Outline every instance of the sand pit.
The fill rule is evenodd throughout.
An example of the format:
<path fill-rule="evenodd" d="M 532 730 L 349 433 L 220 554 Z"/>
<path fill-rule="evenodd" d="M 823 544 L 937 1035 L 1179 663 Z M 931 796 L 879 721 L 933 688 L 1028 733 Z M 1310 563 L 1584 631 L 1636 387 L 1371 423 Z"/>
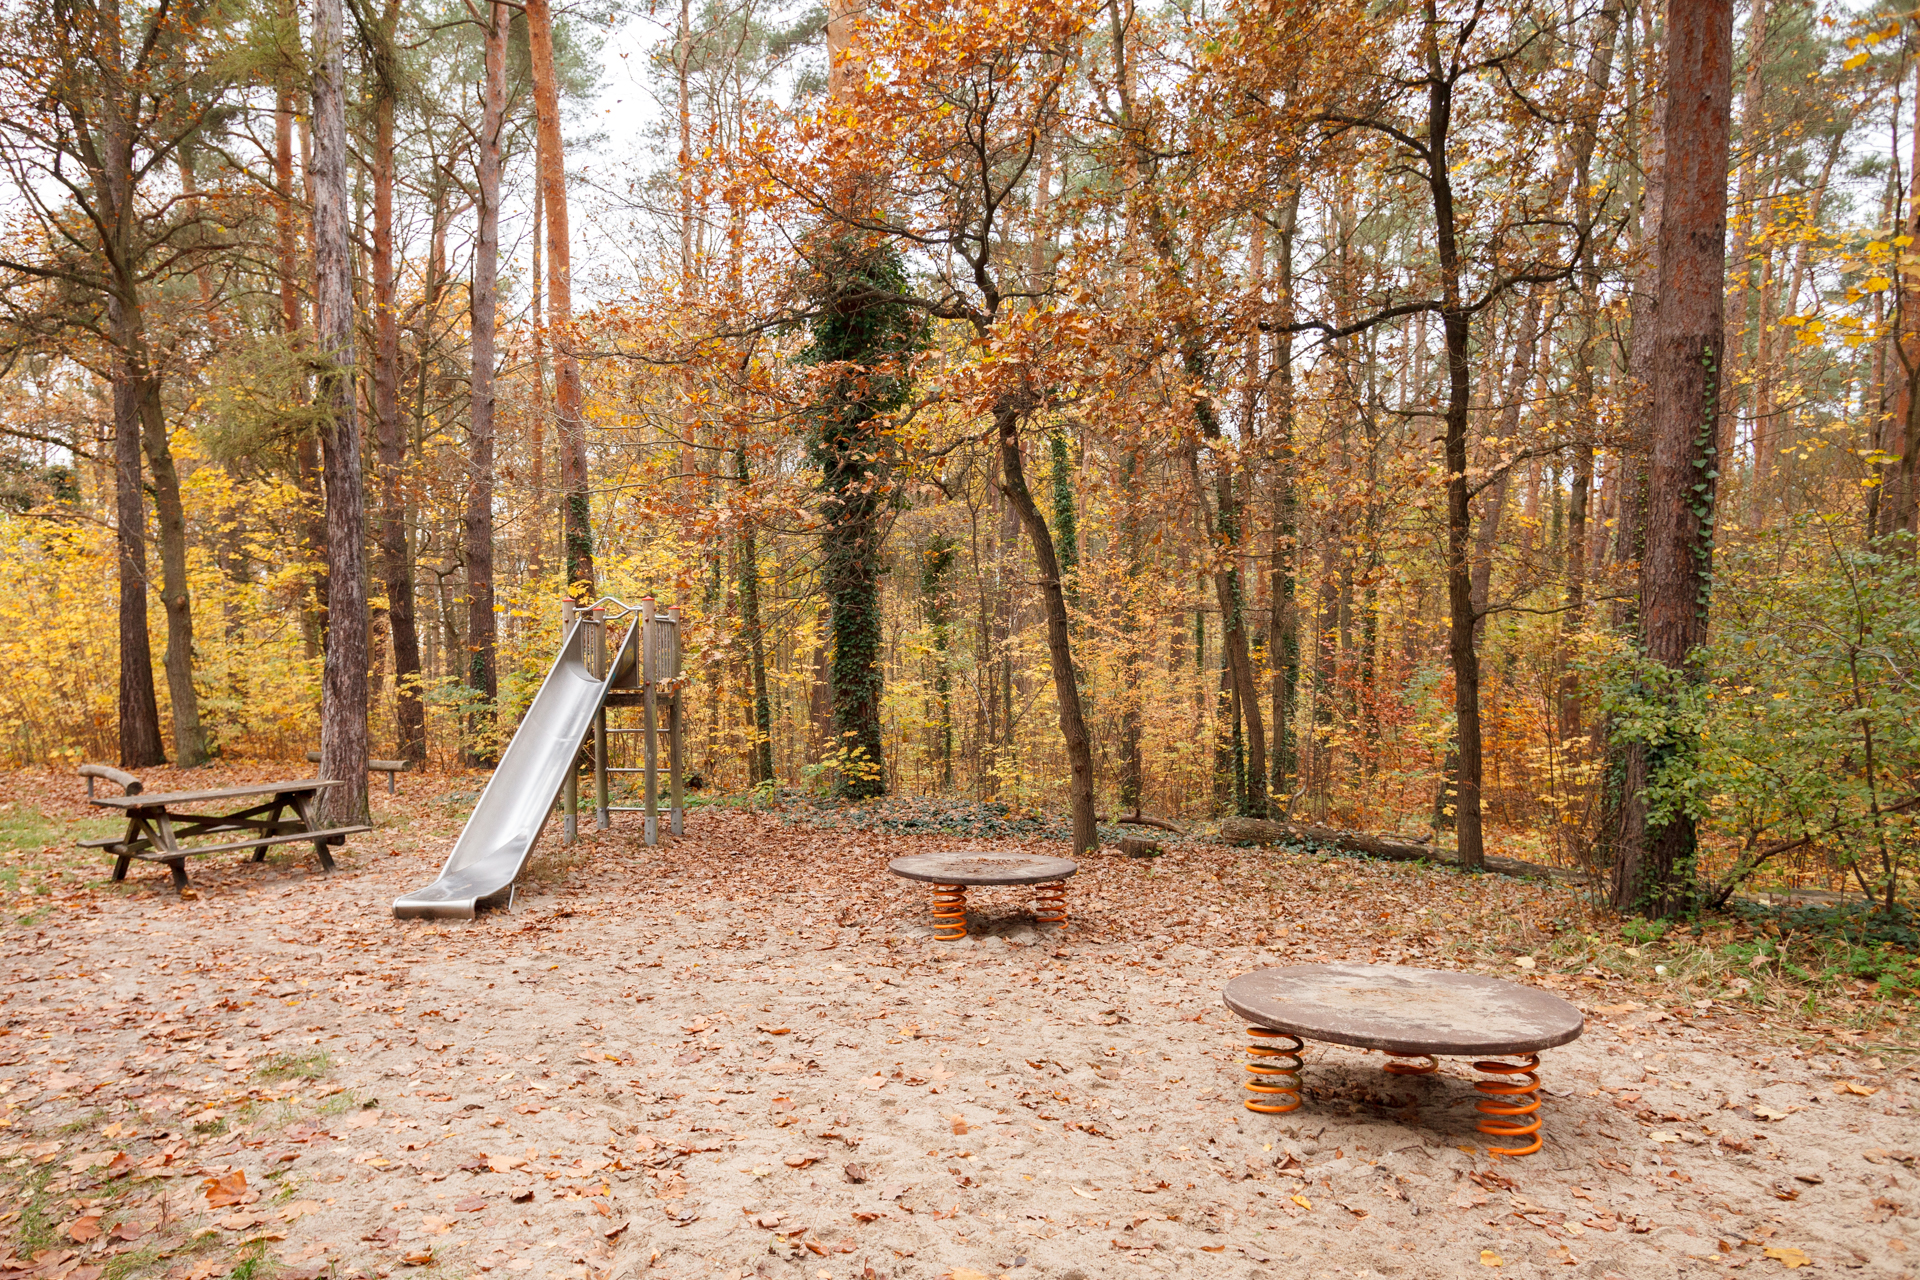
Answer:
<path fill-rule="evenodd" d="M 1154 861 L 1084 858 L 1064 931 L 1035 929 L 1029 890 L 975 890 L 967 941 L 934 942 L 925 888 L 886 874 L 886 859 L 942 847 L 1065 853 L 1060 846 L 794 830 L 772 816 L 698 811 L 684 840 L 653 850 L 619 829 L 549 862 L 513 910 L 460 924 L 392 921 L 386 904 L 434 872 L 459 815 L 432 802 L 447 780 L 409 777 L 330 878 L 289 854 L 257 866 L 218 856 L 195 864 L 196 898 L 179 899 L 156 867 L 113 889 L 104 861 L 47 852 L 71 871 L 39 912 L 1 933 L 6 1036 L 0 1039 L 0 1153 L 12 1238 L 0 1278 L 223 1277 L 258 1256 L 276 1277 L 989 1277 L 1666 1276 L 1837 1269 L 1865 1277 L 1913 1275 L 1920 1261 L 1915 1082 L 1902 1062 L 1847 1043 L 1755 1028 L 1725 1004 L 1664 1001 L 1610 978 L 1515 966 L 1512 949 L 1433 910 L 1463 878 L 1436 870 L 1193 846 Z M 1241 1108 L 1241 1026 L 1220 1003 L 1221 985 L 1250 967 L 1329 960 L 1484 968 L 1554 989 L 1589 1015 L 1582 1039 L 1543 1054 L 1547 1146 L 1524 1160 L 1488 1158 L 1465 1061 L 1421 1079 L 1384 1076 L 1379 1055 L 1312 1044 L 1302 1111 L 1261 1117 Z M 1476 880 L 1473 893 L 1566 893 Z M 1330 873 L 1357 887 L 1335 896 L 1309 886 Z M 61 809 L 45 789 L 19 801 Z"/>

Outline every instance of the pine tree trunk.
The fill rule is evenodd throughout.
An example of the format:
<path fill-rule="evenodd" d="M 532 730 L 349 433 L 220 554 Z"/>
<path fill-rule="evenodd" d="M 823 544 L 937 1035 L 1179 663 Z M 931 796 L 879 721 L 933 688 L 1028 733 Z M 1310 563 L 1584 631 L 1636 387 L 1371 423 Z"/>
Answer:
<path fill-rule="evenodd" d="M 312 102 L 316 352 L 324 362 L 319 400 L 328 413 L 321 429 L 325 483 L 328 578 L 328 622 L 323 675 L 321 722 L 321 775 L 344 784 L 326 791 L 322 811 L 331 826 L 367 821 L 368 672 L 365 522 L 360 430 L 356 393 L 352 255 L 345 106 L 345 60 L 340 0 L 314 0 Z"/>
<path fill-rule="evenodd" d="M 485 764 L 493 758 L 491 740 L 497 694 L 497 627 L 495 615 L 493 506 L 496 427 L 495 354 L 498 294 L 497 283 L 502 140 L 506 106 L 506 49 L 510 12 L 501 0 L 489 0 L 485 48 L 485 88 L 477 166 L 478 234 L 473 261 L 471 295 L 470 454 L 464 530 L 464 555 L 468 589 L 468 658 L 465 680 L 479 702 L 467 735 L 469 764 Z"/>
<path fill-rule="evenodd" d="M 1697 652 L 1707 639 L 1712 562 L 1720 384 L 1724 359 L 1725 244 L 1732 63 L 1733 0 L 1675 0 L 1668 12 L 1665 206 L 1661 218 L 1658 302 L 1650 353 L 1652 420 L 1646 542 L 1641 574 L 1640 639 L 1645 656 L 1669 669 L 1674 684 L 1649 694 L 1673 706 L 1684 683 L 1703 679 Z M 1626 757 L 1626 788 L 1634 797 L 1615 847 L 1613 896 L 1615 907 L 1667 917 L 1692 905 L 1696 827 L 1689 814 L 1649 815 L 1643 791 L 1664 767 L 1683 767 L 1698 744 L 1676 731 L 1664 742 L 1630 744 Z"/>
<path fill-rule="evenodd" d="M 397 0 L 389 0 L 380 35 L 384 46 L 377 57 L 374 156 L 374 217 L 372 271 L 375 345 L 373 402 L 381 485 L 379 545 L 394 663 L 398 756 L 419 765 L 426 760 L 425 710 L 420 691 L 420 656 L 402 474 L 405 440 L 399 405 L 399 335 L 396 299 L 393 221 L 395 86 L 388 61 L 393 55 L 391 41 L 398 12 Z"/>
<path fill-rule="evenodd" d="M 1006 495 L 1028 533 L 1034 552 L 1048 628 L 1048 648 L 1062 734 L 1069 764 L 1074 853 L 1090 852 L 1098 847 L 1094 802 L 1094 778 L 1091 744 L 1084 718 L 1070 640 L 1069 619 L 1059 564 L 1050 532 L 1025 481 L 1019 438 L 1020 414 L 1016 406 L 1003 400 L 994 411 Z"/>
<path fill-rule="evenodd" d="M 527 0 L 524 10 L 527 19 L 539 145 L 539 182 L 546 221 L 547 299 L 555 378 L 555 416 L 560 445 L 560 476 L 563 495 L 562 519 L 568 589 L 578 600 L 587 601 L 596 596 L 582 383 L 574 347 L 571 312 L 569 220 L 550 6 L 548 0 Z"/>

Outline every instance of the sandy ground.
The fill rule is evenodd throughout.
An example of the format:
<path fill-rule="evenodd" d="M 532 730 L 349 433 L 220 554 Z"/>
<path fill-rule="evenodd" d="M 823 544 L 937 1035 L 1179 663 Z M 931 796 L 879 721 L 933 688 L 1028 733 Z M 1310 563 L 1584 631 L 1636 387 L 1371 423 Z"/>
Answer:
<path fill-rule="evenodd" d="M 1099 856 L 1073 881 L 1070 925 L 1039 933 L 1026 889 L 975 893 L 974 937 L 954 945 L 931 939 L 926 888 L 885 874 L 891 855 L 994 843 L 795 830 L 765 816 L 697 811 L 684 840 L 648 850 L 633 819 L 546 863 L 512 910 L 460 924 L 393 921 L 389 901 L 435 874 L 460 818 L 437 798 L 464 782 L 423 777 L 376 801 L 382 824 L 328 877 L 292 852 L 255 866 L 223 854 L 193 862 L 196 897 L 177 897 L 156 865 L 116 889 L 100 863 L 49 848 L 74 868 L 29 924 L 0 927 L 0 1171 L 14 1253 L 0 1253 L 0 1277 L 596 1277 L 1246 1277 L 1523 1275 L 1644 1278 L 1839 1269 L 1864 1277 L 1914 1276 L 1920 1267 L 1914 1069 L 1845 1043 L 1763 1033 L 1722 1004 L 1664 1006 L 1590 974 L 1526 971 L 1472 912 L 1562 909 L 1561 891 L 1408 866 L 1201 848 L 1146 862 Z M 1240 1105 L 1242 1029 L 1219 1002 L 1224 981 L 1253 967 L 1327 959 L 1485 968 L 1554 988 L 1590 1015 L 1584 1038 L 1544 1056 L 1548 1142 L 1536 1156 L 1496 1161 L 1475 1129 L 1468 1063 L 1414 1080 L 1383 1075 L 1378 1055 L 1312 1045 L 1307 1106 L 1289 1116 L 1255 1116 Z M 37 781 L 22 800 L 71 819 L 82 807 Z"/>

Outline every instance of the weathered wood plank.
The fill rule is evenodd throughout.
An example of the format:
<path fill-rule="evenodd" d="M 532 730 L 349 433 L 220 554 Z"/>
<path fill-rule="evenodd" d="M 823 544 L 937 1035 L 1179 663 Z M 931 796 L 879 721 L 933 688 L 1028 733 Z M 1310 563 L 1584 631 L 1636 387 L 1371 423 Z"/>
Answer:
<path fill-rule="evenodd" d="M 361 825 L 308 831 L 290 832 L 272 836 L 251 838 L 207 846 L 133 851 L 128 856 L 148 861 L 167 862 L 183 857 L 233 851 L 261 846 L 309 841 L 321 844 L 344 841 L 348 836 L 373 830 L 372 826 Z"/>
<path fill-rule="evenodd" d="M 320 779 L 299 780 L 189 792 L 93 797 L 89 802 L 97 806 L 124 810 L 137 809 L 159 809 L 255 795 L 271 795 L 281 793 L 310 793 L 342 785 L 341 781 Z"/>

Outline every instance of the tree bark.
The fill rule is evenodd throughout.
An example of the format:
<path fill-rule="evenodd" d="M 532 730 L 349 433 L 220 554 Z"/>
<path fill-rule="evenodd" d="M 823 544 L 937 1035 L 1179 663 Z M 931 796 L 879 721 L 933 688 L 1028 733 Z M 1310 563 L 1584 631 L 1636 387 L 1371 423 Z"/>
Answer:
<path fill-rule="evenodd" d="M 764 631 L 760 606 L 760 584 L 757 541 L 752 515 L 744 516 L 738 543 L 738 579 L 743 637 L 746 641 L 752 736 L 749 754 L 749 777 L 752 785 L 774 782 L 771 704 L 768 688 Z M 737 479 L 744 489 L 750 482 L 746 449 L 741 445 L 736 454 Z"/>
<path fill-rule="evenodd" d="M 347 168 L 344 45 L 341 0 L 314 0 L 312 24 L 313 236 L 315 268 L 315 324 L 321 403 L 327 411 L 321 430 L 325 487 L 329 606 L 322 689 L 321 730 L 322 776 L 344 784 L 326 791 L 322 811 L 331 826 L 367 821 L 368 685 L 366 531 L 360 433 L 356 392 L 352 243 Z"/>
<path fill-rule="evenodd" d="M 147 621 L 147 571 L 145 557 L 145 519 L 141 480 L 140 417 L 127 359 L 116 352 L 112 382 L 115 429 L 114 442 L 118 584 L 119 680 L 118 714 L 120 767 L 131 769 L 165 764 L 166 758 L 160 734 Z M 111 295 L 108 304 L 110 325 L 121 304 Z"/>
<path fill-rule="evenodd" d="M 275 128 L 275 213 L 277 262 L 281 327 L 290 352 L 297 350 L 302 326 L 302 309 L 299 291 L 298 234 L 294 187 L 294 111 L 292 95 L 283 87 L 276 89 Z M 296 439 L 294 465 L 296 486 L 300 501 L 299 520 L 303 552 L 307 568 L 305 590 L 301 603 L 302 626 L 309 659 L 321 651 L 324 628 L 325 595 L 324 560 L 325 530 L 319 474 L 320 470 L 318 440 L 304 428 Z"/>
<path fill-rule="evenodd" d="M 1271 715 L 1273 742 L 1270 803 L 1292 794 L 1298 778 L 1299 754 L 1294 726 L 1300 658 L 1298 608 L 1296 601 L 1297 525 L 1294 380 L 1290 326 L 1293 320 L 1293 251 L 1300 194 L 1295 188 L 1281 209 L 1276 270 L 1276 334 L 1273 346 L 1272 457 L 1275 470 L 1275 505 L 1270 588 L 1269 653 L 1273 670 Z"/>
<path fill-rule="evenodd" d="M 374 215 L 372 273 L 375 345 L 373 402 L 381 488 L 379 545 L 394 663 L 398 757 L 417 765 L 426 760 L 425 710 L 420 691 L 421 666 L 414 597 L 414 578 L 407 529 L 406 501 L 402 485 L 405 439 L 399 405 L 399 334 L 396 298 L 393 224 L 395 75 L 391 42 L 398 13 L 397 0 L 389 0 L 374 54 L 375 76 Z M 478 325 L 473 343 L 478 362 Z"/>
<path fill-rule="evenodd" d="M 1707 641 L 1718 451 L 1718 399 L 1724 360 L 1725 239 L 1732 68 L 1733 0 L 1671 0 L 1668 13 L 1665 207 L 1661 219 L 1658 303 L 1651 352 L 1652 437 L 1649 466 L 1646 548 L 1641 571 L 1640 643 L 1646 657 L 1669 669 L 1671 683 L 1648 694 L 1674 708 L 1682 684 L 1703 679 L 1697 649 Z M 1628 744 L 1625 787 L 1639 800 L 1628 809 L 1615 849 L 1613 897 L 1616 908 L 1668 917 L 1694 901 L 1695 823 L 1689 814 L 1649 815 L 1644 789 L 1666 768 L 1685 766 L 1698 744 L 1676 728 L 1661 742 Z"/>
<path fill-rule="evenodd" d="M 1003 399 L 994 410 L 1005 492 L 1026 529 L 1034 552 L 1047 621 L 1050 664 L 1059 711 L 1059 720 L 1069 764 L 1074 852 L 1086 854 L 1098 846 L 1094 800 L 1094 774 L 1090 739 L 1085 722 L 1071 647 L 1068 611 L 1052 535 L 1033 498 L 1025 479 L 1019 439 L 1020 411 L 1018 405 Z"/>
<path fill-rule="evenodd" d="M 1427 167 L 1443 293 L 1442 325 L 1448 377 L 1448 399 L 1444 422 L 1443 448 L 1447 479 L 1447 534 L 1446 567 L 1449 610 L 1449 654 L 1455 682 L 1454 826 L 1461 864 L 1478 870 L 1484 859 L 1481 798 L 1482 748 L 1479 689 L 1480 673 L 1475 637 L 1477 620 L 1472 593 L 1472 532 L 1467 450 L 1470 401 L 1469 360 L 1471 313 L 1465 307 L 1448 148 L 1453 86 L 1439 67 L 1437 47 L 1429 46 Z"/>
<path fill-rule="evenodd" d="M 142 419 L 137 382 L 140 370 L 135 357 L 138 332 L 137 299 L 124 275 L 111 274 L 112 263 L 126 263 L 135 212 L 133 206 L 132 137 L 130 123 L 118 106 L 122 52 L 117 10 L 108 10 L 102 22 L 103 59 L 109 71 L 108 91 L 114 99 L 101 114 L 101 151 L 100 212 L 110 273 L 105 301 L 109 331 L 115 346 L 112 366 L 118 595 L 119 671 L 118 709 L 120 762 L 125 769 L 163 764 L 166 758 L 160 735 L 147 618 L 146 530 L 141 472 Z"/>
<path fill-rule="evenodd" d="M 569 217 L 549 0 L 527 0 L 524 10 L 527 19 L 539 145 L 539 181 L 546 223 L 547 300 L 555 379 L 555 415 L 559 442 L 567 587 L 579 601 L 592 600 L 596 594 L 590 512 L 582 384 L 572 335 Z"/>
<path fill-rule="evenodd" d="M 187 530 L 179 479 L 167 433 L 158 375 L 145 358 L 145 335 L 136 329 L 134 388 L 142 423 L 142 439 L 152 480 L 162 568 L 162 601 L 167 621 L 168 643 L 164 658 L 174 735 L 174 764 L 182 769 L 206 764 L 209 754 L 193 681 L 193 627 L 188 572 Z"/>
<path fill-rule="evenodd" d="M 1560 671 L 1557 728 L 1562 744 L 1570 744 L 1582 735 L 1580 683 L 1568 659 L 1572 637 L 1577 636 L 1585 623 L 1589 508 L 1594 479 L 1595 440 L 1598 435 L 1592 353 L 1599 329 L 1600 269 L 1591 234 L 1595 216 L 1590 177 L 1592 155 L 1597 144 L 1600 116 L 1611 79 L 1614 48 L 1620 33 L 1622 0 L 1610 0 L 1599 16 L 1588 66 L 1588 86 L 1576 118 L 1574 184 L 1577 228 L 1586 247 L 1582 256 L 1579 339 L 1574 358 L 1574 422 L 1576 427 L 1564 566 L 1565 604 L 1556 651 L 1556 664 Z"/>
<path fill-rule="evenodd" d="M 471 313 L 470 452 L 464 535 L 468 609 L 466 681 L 479 703 L 467 734 L 469 764 L 479 765 L 494 758 L 490 743 L 497 692 L 497 625 L 495 616 L 493 508 L 496 428 L 495 353 L 498 295 L 499 222 L 502 142 L 506 109 L 506 49 L 510 11 L 500 0 L 484 0 L 486 13 L 484 102 L 477 163 L 478 233 L 472 269 Z"/>

